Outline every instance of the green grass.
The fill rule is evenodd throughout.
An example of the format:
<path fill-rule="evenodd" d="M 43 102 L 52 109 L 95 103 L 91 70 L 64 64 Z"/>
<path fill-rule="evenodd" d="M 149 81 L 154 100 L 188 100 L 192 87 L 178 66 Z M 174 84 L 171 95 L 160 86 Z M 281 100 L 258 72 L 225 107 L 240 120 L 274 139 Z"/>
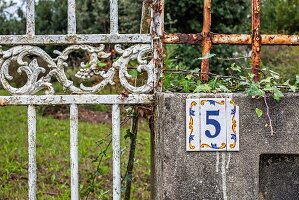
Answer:
<path fill-rule="evenodd" d="M 69 199 L 70 195 L 69 128 L 69 120 L 58 120 L 51 117 L 43 117 L 38 114 L 37 121 L 37 143 L 38 187 L 38 199 Z M 11 106 L 9 107 L 0 107 L 0 199 L 27 199 L 28 182 L 27 173 L 28 157 L 27 146 L 27 111 L 26 107 L 21 107 Z M 89 176 L 95 173 L 97 162 L 93 162 L 98 156 L 109 141 L 111 136 L 104 137 L 111 132 L 111 124 L 93 124 L 85 122 L 79 122 L 79 147 L 80 187 L 81 199 L 86 199 L 87 194 L 86 190 L 90 184 Z M 132 193 L 133 199 L 149 199 L 150 156 L 150 138 L 146 123 L 140 124 L 138 139 L 135 167 L 135 172 Z M 87 199 L 111 199 L 112 187 L 111 147 L 110 147 L 98 173 L 95 183 L 94 192 L 89 195 Z M 122 130 L 122 146 L 123 150 L 122 161 L 122 174 L 124 174 L 129 147 L 130 139 L 124 139 L 125 132 L 129 125 L 126 125 Z"/>

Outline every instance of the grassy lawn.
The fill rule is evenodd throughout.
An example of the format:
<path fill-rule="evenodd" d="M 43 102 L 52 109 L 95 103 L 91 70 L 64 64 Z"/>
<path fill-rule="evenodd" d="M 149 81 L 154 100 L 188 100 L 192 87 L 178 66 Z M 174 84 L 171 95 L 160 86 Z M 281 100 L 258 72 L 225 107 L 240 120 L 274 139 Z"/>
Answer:
<path fill-rule="evenodd" d="M 43 117 L 38 113 L 37 122 L 37 161 L 38 175 L 38 199 L 70 199 L 70 177 L 69 134 L 69 120 L 58 120 L 51 117 Z M 9 107 L 0 107 L 0 199 L 27 199 L 28 182 L 27 173 L 28 156 L 27 149 L 27 111 L 26 107 L 21 107 L 11 106 Z M 84 122 L 79 122 L 79 147 L 80 187 L 81 199 L 111 199 L 112 187 L 111 147 L 109 147 L 107 153 L 102 162 L 100 170 L 96 172 L 98 161 L 98 157 L 109 142 L 111 138 L 109 135 L 111 131 L 111 124 L 95 124 Z M 149 199 L 150 158 L 150 138 L 148 129 L 146 123 L 140 124 L 135 165 L 135 173 L 132 191 L 133 199 Z M 123 151 L 122 160 L 122 174 L 124 174 L 126 165 L 126 159 L 128 154 L 130 139 L 124 139 L 125 133 L 129 126 L 127 124 L 122 130 L 122 147 Z M 90 176 L 96 173 L 95 187 L 90 188 L 91 182 Z M 93 192 L 87 195 L 88 190 Z"/>

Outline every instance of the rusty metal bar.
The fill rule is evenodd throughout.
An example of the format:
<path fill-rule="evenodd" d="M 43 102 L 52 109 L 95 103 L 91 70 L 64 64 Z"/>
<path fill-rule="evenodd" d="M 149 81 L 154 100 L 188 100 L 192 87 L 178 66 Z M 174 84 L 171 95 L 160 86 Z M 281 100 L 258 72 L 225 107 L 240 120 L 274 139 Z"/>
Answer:
<path fill-rule="evenodd" d="M 164 32 L 164 11 L 165 1 L 163 0 L 153 0 L 151 8 L 152 8 L 151 13 L 152 18 L 151 27 L 151 34 L 153 38 L 152 42 L 153 50 L 153 59 L 155 66 L 155 77 L 157 77 L 154 82 L 155 90 L 156 91 L 160 91 L 162 88 L 162 84 L 161 79 L 158 78 L 162 76 L 162 70 L 164 66 L 163 62 L 164 56 L 164 49 L 163 44 L 161 38 L 163 36 Z"/>
<path fill-rule="evenodd" d="M 248 34 L 217 34 L 211 33 L 211 38 L 213 46 L 214 45 L 226 44 L 235 45 L 252 45 L 252 35 Z M 270 34 L 262 34 L 261 37 L 261 45 L 299 45 L 299 35 L 288 35 L 276 34 L 278 35 Z M 172 34 L 166 34 L 162 36 L 162 39 L 163 43 L 168 44 L 198 44 L 202 43 L 202 38 L 201 34 L 190 34 L 174 33 Z"/>
<path fill-rule="evenodd" d="M 259 70 L 261 57 L 260 52 L 261 54 L 261 41 L 262 39 L 260 33 L 260 0 L 252 0 L 252 61 L 251 65 L 252 71 L 254 74 L 254 80 L 257 81 L 259 80 Z"/>
<path fill-rule="evenodd" d="M 202 33 L 202 57 L 204 57 L 209 54 L 212 47 L 212 43 L 210 35 L 211 23 L 211 0 L 204 0 L 204 19 Z M 207 58 L 208 59 L 203 59 L 201 65 L 201 79 L 202 81 L 206 81 L 208 80 L 209 64 L 209 59 Z"/>
<path fill-rule="evenodd" d="M 252 40 L 252 39 L 251 35 L 247 34 L 213 34 L 212 39 L 212 43 L 215 44 L 247 44 L 247 45 L 251 44 Z"/>
<path fill-rule="evenodd" d="M 163 35 L 161 39 L 162 39 L 163 43 L 168 44 L 200 44 L 202 41 L 202 35 L 200 33 L 196 34 L 188 34 L 178 33 L 175 33 L 171 34 L 167 34 Z"/>
<path fill-rule="evenodd" d="M 275 34 L 277 35 L 271 34 L 273 35 L 269 34 L 270 35 L 263 34 L 265 35 L 261 35 L 262 40 L 261 43 L 263 45 L 299 45 L 299 35 L 287 35 Z"/>

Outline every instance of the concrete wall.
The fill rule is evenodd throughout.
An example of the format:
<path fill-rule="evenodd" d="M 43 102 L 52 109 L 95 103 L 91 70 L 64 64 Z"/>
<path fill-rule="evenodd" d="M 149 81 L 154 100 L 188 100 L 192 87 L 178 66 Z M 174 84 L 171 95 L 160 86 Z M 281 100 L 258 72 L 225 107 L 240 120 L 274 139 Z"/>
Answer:
<path fill-rule="evenodd" d="M 271 136 L 270 131 L 265 125 L 268 122 L 265 116 L 259 119 L 255 113 L 255 107 L 265 108 L 264 104 L 262 99 L 258 100 L 250 98 L 243 94 L 233 94 L 229 95 L 221 94 L 216 95 L 204 94 L 182 94 L 158 93 L 156 97 L 155 126 L 155 130 L 153 154 L 154 161 L 153 166 L 154 181 L 153 190 L 153 199 L 179 200 L 184 199 L 209 199 L 254 200 L 261 199 L 299 199 L 299 160 L 297 156 L 299 152 L 299 94 L 288 94 L 279 103 L 272 101 L 269 102 L 275 135 Z M 240 152 L 185 152 L 185 98 L 200 98 L 201 96 L 210 97 L 221 97 L 232 96 L 240 107 Z M 272 154 L 294 154 L 289 156 L 270 155 Z M 271 154 L 262 156 L 262 160 L 259 159 L 262 154 Z"/>

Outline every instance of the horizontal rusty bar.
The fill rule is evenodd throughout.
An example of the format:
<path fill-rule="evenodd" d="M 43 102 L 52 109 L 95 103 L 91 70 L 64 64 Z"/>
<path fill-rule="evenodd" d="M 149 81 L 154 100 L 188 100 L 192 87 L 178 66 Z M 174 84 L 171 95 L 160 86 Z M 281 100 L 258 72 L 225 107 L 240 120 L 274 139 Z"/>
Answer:
<path fill-rule="evenodd" d="M 252 36 L 248 34 L 213 34 L 212 39 L 212 43 L 215 44 L 243 44 L 250 45 L 252 41 Z"/>
<path fill-rule="evenodd" d="M 196 34 L 188 34 L 176 33 L 174 34 L 166 34 L 162 36 L 162 39 L 163 43 L 170 44 L 197 44 L 201 43 L 202 39 L 202 35 L 200 33 Z"/>
<path fill-rule="evenodd" d="M 261 35 L 262 39 L 262 44 L 267 45 L 299 45 L 299 35 L 284 35 L 278 34 L 280 35 Z"/>
<path fill-rule="evenodd" d="M 245 45 L 251 45 L 252 43 L 252 35 L 250 34 L 212 34 L 211 38 L 212 40 L 212 44 L 218 45 L 219 44 Z M 288 35 L 276 34 L 278 35 L 270 34 L 262 34 L 261 37 L 262 39 L 261 44 L 264 45 L 299 45 L 299 35 Z M 202 42 L 202 38 L 201 34 L 189 34 L 176 33 L 172 34 L 166 34 L 162 37 L 163 43 L 168 44 L 199 44 Z"/>

